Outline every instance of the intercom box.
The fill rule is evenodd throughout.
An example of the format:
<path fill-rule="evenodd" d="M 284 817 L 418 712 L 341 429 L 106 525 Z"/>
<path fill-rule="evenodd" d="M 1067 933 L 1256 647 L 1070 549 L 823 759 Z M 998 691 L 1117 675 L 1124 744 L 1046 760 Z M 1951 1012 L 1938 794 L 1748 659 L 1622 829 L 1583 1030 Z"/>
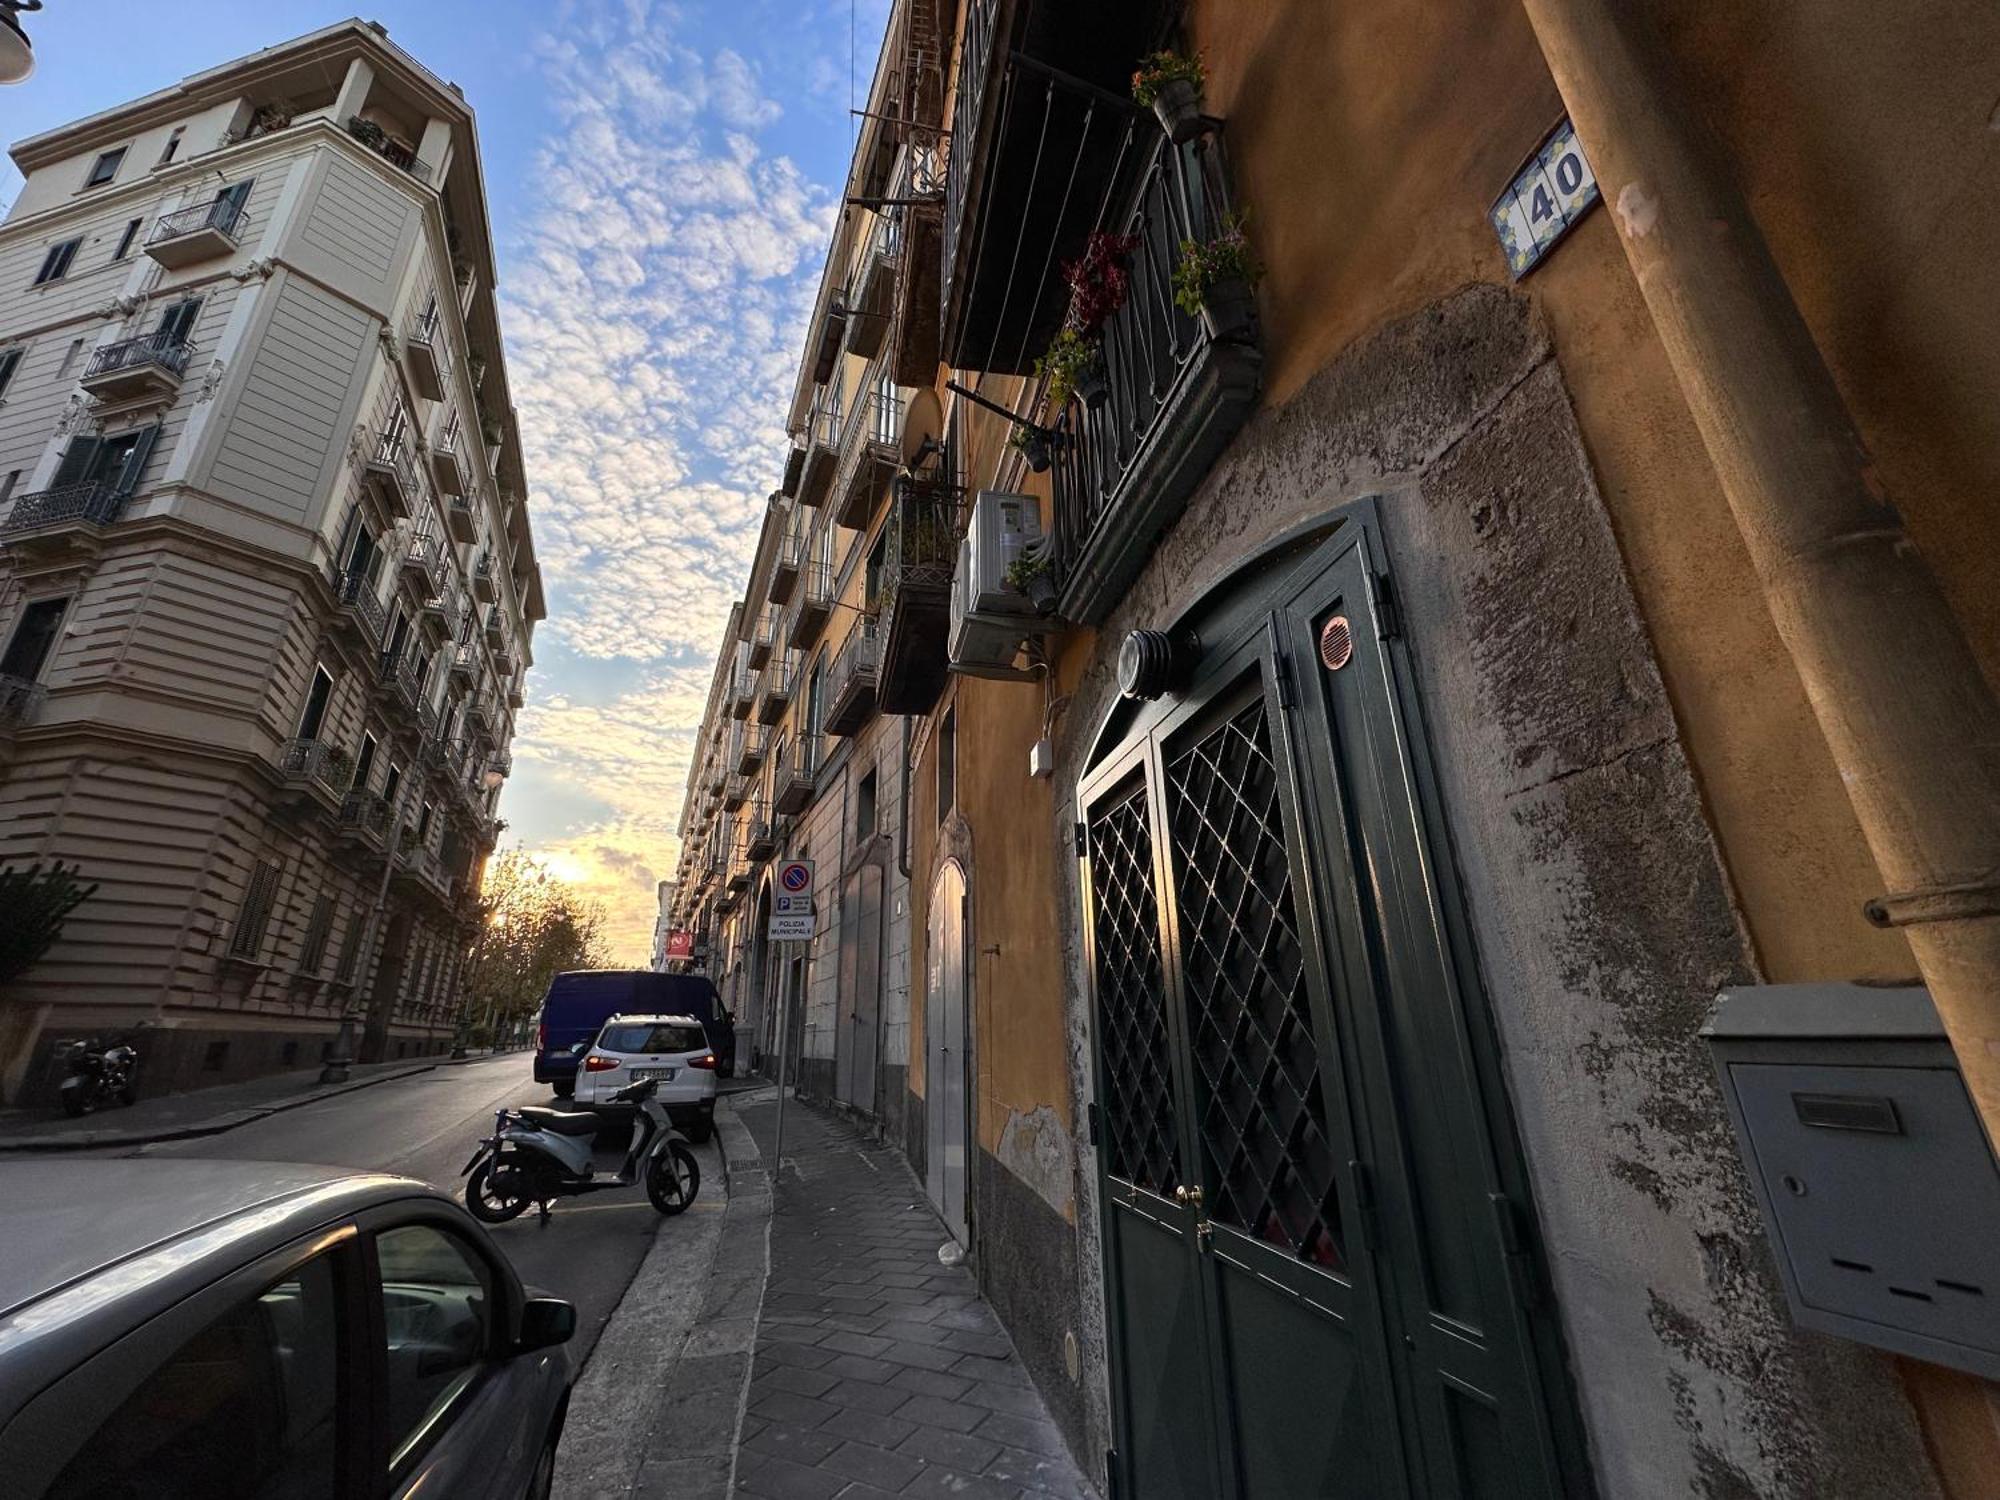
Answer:
<path fill-rule="evenodd" d="M 1704 1029 L 1742 1154 L 1761 1207 L 1793 1317 L 1800 1326 L 2000 1380 L 2000 1167 L 1926 990 L 1841 984 L 1750 986 L 1722 992 Z"/>

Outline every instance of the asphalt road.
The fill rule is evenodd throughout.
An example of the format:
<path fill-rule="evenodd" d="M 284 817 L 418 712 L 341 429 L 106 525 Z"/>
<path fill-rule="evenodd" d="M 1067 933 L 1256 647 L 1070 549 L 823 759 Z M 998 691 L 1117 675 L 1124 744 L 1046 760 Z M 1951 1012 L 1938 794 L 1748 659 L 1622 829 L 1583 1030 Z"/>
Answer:
<path fill-rule="evenodd" d="M 405 1077 L 284 1112 L 213 1137 L 152 1145 L 118 1155 L 318 1163 L 390 1171 L 431 1181 L 457 1196 L 463 1181 L 458 1175 L 501 1105 L 552 1104 L 548 1088 L 531 1082 L 531 1053 L 517 1052 Z M 545 1227 L 533 1212 L 490 1231 L 525 1283 L 574 1302 L 580 1322 L 570 1351 L 580 1366 L 593 1347 L 663 1222 L 638 1185 L 559 1201 Z M 711 1145 L 695 1148 L 703 1169 L 703 1197 L 718 1189 L 719 1162 Z M 599 1168 L 615 1169 L 621 1152 L 600 1152 Z"/>

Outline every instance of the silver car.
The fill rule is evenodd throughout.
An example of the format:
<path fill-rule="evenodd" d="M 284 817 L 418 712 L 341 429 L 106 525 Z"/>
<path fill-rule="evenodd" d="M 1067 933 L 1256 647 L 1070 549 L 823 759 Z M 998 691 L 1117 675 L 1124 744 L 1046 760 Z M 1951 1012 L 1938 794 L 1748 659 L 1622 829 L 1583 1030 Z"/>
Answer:
<path fill-rule="evenodd" d="M 569 1303 L 529 1295 L 480 1227 L 454 1202 L 415 1180 L 323 1167 L 152 1159 L 0 1163 L 0 1490 L 24 1500 L 299 1500 L 418 1495 L 504 1500 L 546 1496 L 573 1376 L 564 1345 L 576 1326 Z"/>

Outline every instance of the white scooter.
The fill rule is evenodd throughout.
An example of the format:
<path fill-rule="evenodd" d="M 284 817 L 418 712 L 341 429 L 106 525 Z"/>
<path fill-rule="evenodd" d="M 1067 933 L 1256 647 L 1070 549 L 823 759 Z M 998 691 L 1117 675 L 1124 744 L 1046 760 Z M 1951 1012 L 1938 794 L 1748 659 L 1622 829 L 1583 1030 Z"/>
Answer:
<path fill-rule="evenodd" d="M 464 1200 L 474 1216 L 487 1223 L 509 1222 L 534 1203 L 546 1225 L 553 1199 L 626 1186 L 643 1179 L 650 1202 L 664 1216 L 680 1214 L 695 1200 L 701 1179 L 698 1164 L 686 1141 L 671 1124 L 665 1105 L 656 1101 L 657 1079 L 635 1083 L 612 1096 L 611 1104 L 637 1106 L 632 1143 L 617 1174 L 601 1174 L 592 1170 L 593 1139 L 606 1122 L 596 1112 L 567 1112 L 535 1107 L 497 1110 L 494 1136 L 484 1139 L 460 1175 L 469 1175 Z"/>

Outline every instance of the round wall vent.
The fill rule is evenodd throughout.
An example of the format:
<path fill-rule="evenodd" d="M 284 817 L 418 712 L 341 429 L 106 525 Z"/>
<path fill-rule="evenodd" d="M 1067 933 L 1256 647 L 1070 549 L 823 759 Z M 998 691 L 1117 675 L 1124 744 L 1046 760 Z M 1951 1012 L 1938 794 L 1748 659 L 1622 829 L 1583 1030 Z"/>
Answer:
<path fill-rule="evenodd" d="M 1353 654 L 1353 638 L 1348 618 L 1336 615 L 1327 620 L 1322 627 L 1319 636 L 1319 654 L 1325 669 L 1336 672 L 1347 665 Z"/>

